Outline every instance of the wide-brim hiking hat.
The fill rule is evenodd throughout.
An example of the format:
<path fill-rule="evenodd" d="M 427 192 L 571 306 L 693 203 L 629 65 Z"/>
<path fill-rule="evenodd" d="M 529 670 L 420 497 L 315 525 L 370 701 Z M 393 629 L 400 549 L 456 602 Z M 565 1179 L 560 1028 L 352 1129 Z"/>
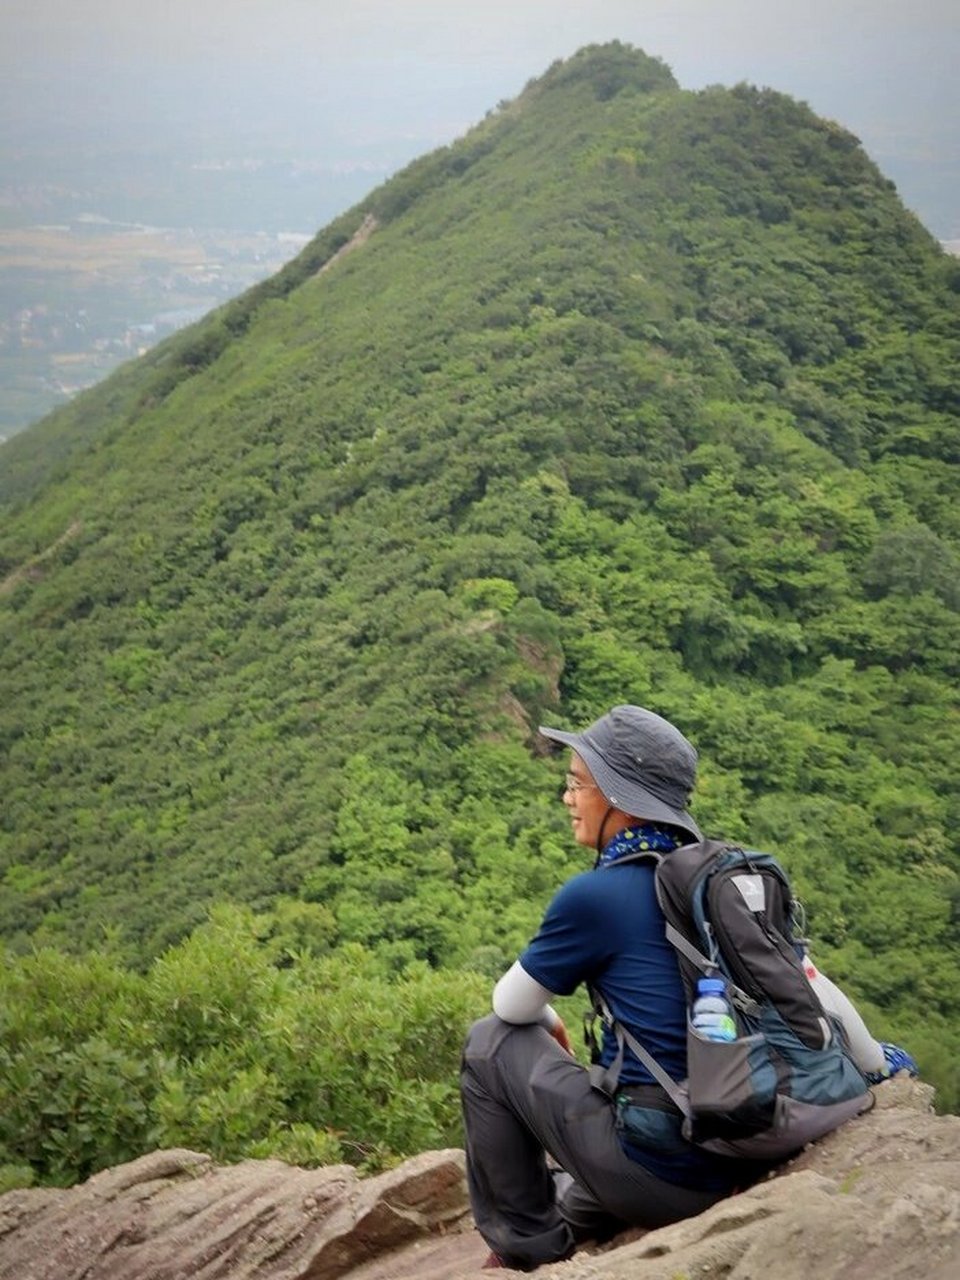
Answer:
<path fill-rule="evenodd" d="M 566 744 L 582 758 L 600 791 L 614 807 L 634 817 L 681 827 L 697 841 L 704 837 L 686 808 L 696 780 L 697 751 L 675 726 L 657 714 L 639 706 L 620 704 L 579 734 L 542 726 L 538 730 L 545 737 Z"/>

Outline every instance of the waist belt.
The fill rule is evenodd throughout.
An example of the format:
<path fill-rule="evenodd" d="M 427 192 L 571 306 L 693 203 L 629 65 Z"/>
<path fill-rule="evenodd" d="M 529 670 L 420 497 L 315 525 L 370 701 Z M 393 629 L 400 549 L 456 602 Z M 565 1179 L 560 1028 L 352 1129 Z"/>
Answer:
<path fill-rule="evenodd" d="M 616 1097 L 619 1102 L 629 1105 L 681 1115 L 680 1110 L 662 1086 L 652 1082 L 622 1086 L 617 1089 Z"/>

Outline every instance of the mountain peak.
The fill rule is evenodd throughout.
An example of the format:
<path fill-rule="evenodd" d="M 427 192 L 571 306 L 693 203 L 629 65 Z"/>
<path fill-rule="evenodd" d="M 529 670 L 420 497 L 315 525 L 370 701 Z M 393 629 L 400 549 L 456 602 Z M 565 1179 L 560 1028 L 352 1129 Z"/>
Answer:
<path fill-rule="evenodd" d="M 665 62 L 619 40 L 585 46 L 568 58 L 555 61 L 545 73 L 528 84 L 524 95 L 540 94 L 576 85 L 588 85 L 597 100 L 606 101 L 622 93 L 649 93 L 676 90 L 680 87 Z"/>

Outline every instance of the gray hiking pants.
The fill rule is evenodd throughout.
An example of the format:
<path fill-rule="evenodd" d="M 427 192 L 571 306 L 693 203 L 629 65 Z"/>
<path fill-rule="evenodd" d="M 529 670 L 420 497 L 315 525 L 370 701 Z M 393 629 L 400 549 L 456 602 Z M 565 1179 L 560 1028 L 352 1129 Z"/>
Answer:
<path fill-rule="evenodd" d="M 566 1053 L 542 1026 L 508 1024 L 492 1014 L 472 1026 L 464 1050 L 461 1083 L 469 1193 L 475 1221 L 484 1240 L 504 1260 L 525 1268 L 567 1257 L 577 1241 L 627 1225 L 657 1227 L 699 1213 L 721 1198 L 724 1193 L 689 1189 L 663 1181 L 626 1155 L 619 1141 L 614 1103 L 590 1084 L 587 1070 Z M 546 1152 L 571 1176 L 555 1178 L 547 1167 Z"/>

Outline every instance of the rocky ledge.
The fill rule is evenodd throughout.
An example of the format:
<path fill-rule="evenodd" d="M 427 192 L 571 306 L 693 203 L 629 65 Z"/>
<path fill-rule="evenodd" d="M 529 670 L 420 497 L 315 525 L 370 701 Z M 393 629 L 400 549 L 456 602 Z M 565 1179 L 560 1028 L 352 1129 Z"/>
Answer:
<path fill-rule="evenodd" d="M 380 1176 L 361 1180 L 348 1165 L 309 1171 L 268 1160 L 219 1167 L 205 1154 L 175 1150 L 156 1152 L 124 1166 L 103 1171 L 74 1189 L 25 1189 L 0 1196 L 0 1280 L 340 1280 L 463 1280 L 476 1274 L 487 1251 L 471 1224 L 465 1192 L 462 1151 L 427 1152 Z M 811 1147 L 764 1182 L 685 1222 L 650 1233 L 628 1233 L 600 1249 L 588 1249 L 537 1274 L 562 1280 L 803 1280 L 956 1280 L 960 1273 L 960 1117 L 933 1115 L 930 1087 L 900 1077 L 879 1087 L 875 1109 Z"/>

